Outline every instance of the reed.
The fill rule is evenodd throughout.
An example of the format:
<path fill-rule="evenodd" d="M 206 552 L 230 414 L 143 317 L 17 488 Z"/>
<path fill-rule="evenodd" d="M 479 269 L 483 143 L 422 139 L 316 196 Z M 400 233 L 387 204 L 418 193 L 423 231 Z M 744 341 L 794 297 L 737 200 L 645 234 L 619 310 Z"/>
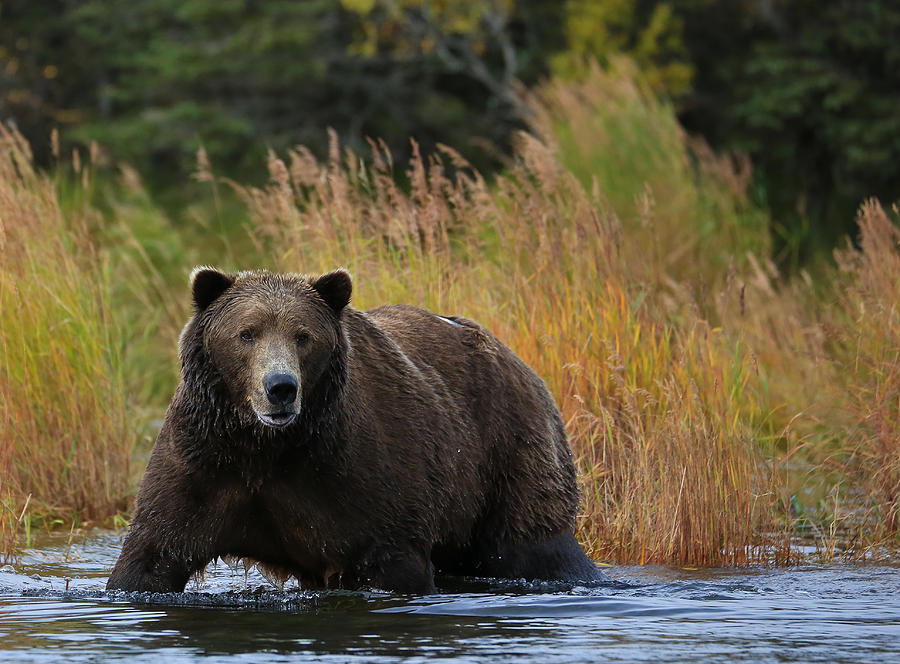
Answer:
<path fill-rule="evenodd" d="M 826 323 L 832 333 L 830 337 L 831 350 L 840 368 L 838 372 L 845 397 L 844 421 L 840 430 L 842 444 L 833 452 L 831 460 L 866 498 L 849 520 L 859 532 L 857 538 L 878 545 L 897 546 L 900 542 L 900 231 L 877 201 L 869 200 L 859 210 L 860 249 L 849 246 L 835 254 L 845 280 L 837 305 Z"/>
<path fill-rule="evenodd" d="M 124 506 L 131 487 L 130 460 L 134 439 L 120 367 L 119 323 L 110 308 L 110 275 L 103 254 L 91 237 L 91 226 L 96 220 L 89 209 L 64 214 L 60 208 L 57 181 L 34 170 L 28 146 L 17 133 L 0 128 L 0 378 L 4 404 L 0 424 L 0 464 L 3 470 L 0 491 L 5 511 L 18 519 L 29 495 L 34 515 L 78 516 L 83 519 L 104 518 Z M 7 521 L 3 531 L 9 543 L 11 521 Z"/>
<path fill-rule="evenodd" d="M 751 178 L 751 165 L 746 157 L 715 154 L 702 140 L 688 137 L 678 123 L 672 106 L 652 93 L 629 59 L 614 59 L 606 70 L 593 63 L 579 83 L 552 80 L 530 93 L 533 127 L 563 167 L 575 175 L 585 188 L 593 192 L 601 209 L 614 210 L 629 238 L 622 246 L 634 274 L 643 265 L 642 277 L 649 281 L 668 279 L 711 285 L 729 270 L 744 264 L 748 252 L 761 257 L 767 256 L 771 245 L 768 233 L 769 220 L 765 211 L 749 202 L 746 194 Z"/>

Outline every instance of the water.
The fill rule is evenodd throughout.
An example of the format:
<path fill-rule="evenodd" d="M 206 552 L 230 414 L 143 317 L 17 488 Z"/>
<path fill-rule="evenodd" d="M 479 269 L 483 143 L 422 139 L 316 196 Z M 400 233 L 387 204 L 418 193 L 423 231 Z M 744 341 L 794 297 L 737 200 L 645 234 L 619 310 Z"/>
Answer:
<path fill-rule="evenodd" d="M 483 580 L 444 580 L 441 595 L 410 597 L 383 593 L 305 592 L 295 587 L 275 588 L 255 571 L 219 563 L 185 593 L 172 595 L 104 593 L 105 580 L 122 544 L 119 536 L 110 533 L 70 544 L 65 537 L 55 537 L 26 552 L 19 565 L 0 569 L 0 662 L 183 661 L 275 662 L 290 661 L 353 662 L 414 662 L 433 660 L 493 662 L 521 661 L 558 662 L 624 661 L 673 662 L 900 662 L 900 569 L 888 566 L 840 566 L 775 569 L 693 571 L 663 568 L 610 568 L 611 586 L 589 589 Z"/>

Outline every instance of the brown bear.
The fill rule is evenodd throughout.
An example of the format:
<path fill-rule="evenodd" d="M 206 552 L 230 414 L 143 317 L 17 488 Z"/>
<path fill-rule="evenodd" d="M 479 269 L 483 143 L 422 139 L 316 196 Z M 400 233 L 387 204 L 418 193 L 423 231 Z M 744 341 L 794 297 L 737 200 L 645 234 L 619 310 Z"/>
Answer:
<path fill-rule="evenodd" d="M 542 380 L 493 335 L 471 320 L 436 315 L 410 306 L 385 306 L 364 312 L 350 308 L 351 277 L 344 269 L 315 277 L 254 271 L 229 274 L 198 267 L 191 276 L 195 312 L 179 338 L 183 372 L 140 486 L 133 521 L 106 588 L 139 591 L 182 591 L 191 575 L 219 556 L 247 557 L 298 579 L 305 589 L 374 587 L 401 592 L 435 592 L 434 573 L 588 582 L 604 578 L 577 543 L 572 532 L 579 499 L 572 456 L 560 415 Z"/>

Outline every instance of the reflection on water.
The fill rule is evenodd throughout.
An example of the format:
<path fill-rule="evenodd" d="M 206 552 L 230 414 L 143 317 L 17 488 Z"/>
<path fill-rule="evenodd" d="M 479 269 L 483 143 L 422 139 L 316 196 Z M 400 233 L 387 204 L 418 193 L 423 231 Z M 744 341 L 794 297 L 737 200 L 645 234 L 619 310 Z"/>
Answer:
<path fill-rule="evenodd" d="M 295 587 L 276 590 L 254 571 L 218 564 L 189 593 L 170 595 L 106 593 L 102 590 L 121 543 L 118 536 L 105 535 L 68 547 L 63 541 L 45 543 L 25 556 L 20 566 L 0 568 L 0 661 L 196 661 L 276 662 L 281 661 L 387 662 L 444 659 L 489 662 L 529 659 L 544 662 L 618 661 L 819 661 L 823 662 L 900 661 L 900 569 L 884 566 L 834 566 L 823 568 L 691 571 L 627 568 L 611 569 L 612 585 L 591 589 L 482 580 L 444 579 L 443 595 L 408 597 L 379 593 L 305 592 Z"/>

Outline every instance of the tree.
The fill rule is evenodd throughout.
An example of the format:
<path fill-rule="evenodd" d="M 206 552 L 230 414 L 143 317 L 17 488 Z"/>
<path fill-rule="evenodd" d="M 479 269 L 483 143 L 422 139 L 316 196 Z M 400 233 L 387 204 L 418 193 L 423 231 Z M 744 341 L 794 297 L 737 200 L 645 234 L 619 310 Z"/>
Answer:
<path fill-rule="evenodd" d="M 46 146 L 51 127 L 60 126 L 69 138 L 100 141 L 118 158 L 132 163 L 161 186 L 172 185 L 192 168 L 195 151 L 203 144 L 218 171 L 247 178 L 258 172 L 266 148 L 279 149 L 302 143 L 325 152 L 327 127 L 333 127 L 352 148 L 365 149 L 367 136 L 384 138 L 400 160 L 407 154 L 411 135 L 428 151 L 438 140 L 455 145 L 485 169 L 497 164 L 512 132 L 524 126 L 522 107 L 515 92 L 514 80 L 523 74 L 533 80 L 542 73 L 543 49 L 553 47 L 561 22 L 561 10 L 548 0 L 497 3 L 307 0 L 303 2 L 239 0 L 52 0 L 46 3 L 11 0 L 0 5 L 0 116 L 13 119 L 33 143 Z M 15 50 L 27 41 L 27 50 Z"/>
<path fill-rule="evenodd" d="M 693 91 L 682 100 L 682 119 L 689 130 L 702 133 L 720 147 L 749 153 L 753 160 L 760 192 L 780 223 L 781 259 L 796 263 L 817 250 L 830 247 L 841 235 L 854 232 L 855 210 L 868 195 L 892 202 L 900 198 L 900 47 L 900 6 L 888 0 L 822 3 L 811 0 L 685 0 L 677 5 L 696 72 Z"/>
<path fill-rule="evenodd" d="M 607 0 L 603 2 L 592 0 L 567 0 L 565 4 L 566 18 L 566 48 L 553 56 L 554 73 L 564 76 L 580 76 L 590 60 L 596 59 L 604 63 L 611 56 L 625 53 L 638 64 L 646 81 L 659 93 L 678 97 L 689 90 L 692 74 L 692 67 L 683 43 L 681 18 L 674 13 L 669 2 L 642 3 L 638 0 Z"/>

